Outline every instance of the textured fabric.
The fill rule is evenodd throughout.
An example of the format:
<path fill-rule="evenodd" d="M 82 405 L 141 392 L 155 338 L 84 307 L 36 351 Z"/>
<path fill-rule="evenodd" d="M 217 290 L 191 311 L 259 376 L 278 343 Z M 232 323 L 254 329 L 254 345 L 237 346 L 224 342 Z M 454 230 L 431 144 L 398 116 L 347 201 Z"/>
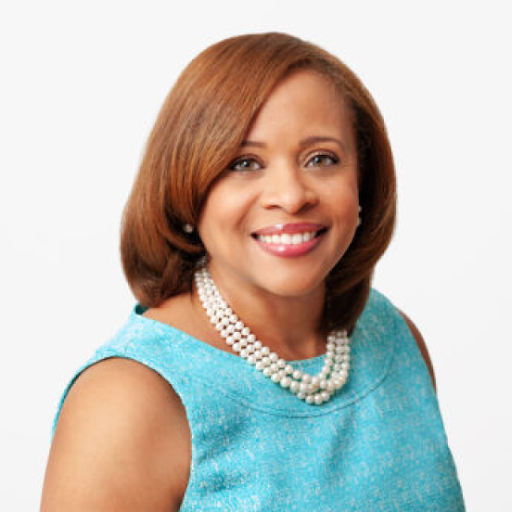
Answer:
<path fill-rule="evenodd" d="M 115 356 L 133 359 L 155 370 L 172 385 L 184 404 L 192 435 L 192 462 L 188 486 L 180 511 L 300 511 L 317 512 L 340 511 L 465 511 L 460 486 L 428 370 L 406 323 L 389 301 L 373 289 L 370 297 L 351 337 L 351 368 L 348 383 L 326 403 L 320 406 L 308 405 L 274 383 L 237 355 L 219 350 L 172 327 L 142 316 L 143 309 L 137 304 L 124 327 L 77 372 L 102 359 Z M 296 367 L 314 375 L 322 369 L 323 356 L 291 363 Z M 73 379 L 62 397 L 61 406 Z"/>

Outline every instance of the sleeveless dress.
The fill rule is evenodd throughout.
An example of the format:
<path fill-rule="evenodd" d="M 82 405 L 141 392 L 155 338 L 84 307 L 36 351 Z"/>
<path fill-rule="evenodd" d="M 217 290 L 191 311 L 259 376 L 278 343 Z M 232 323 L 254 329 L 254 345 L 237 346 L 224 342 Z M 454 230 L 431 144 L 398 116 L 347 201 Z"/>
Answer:
<path fill-rule="evenodd" d="M 464 503 L 455 465 L 447 441 L 438 403 L 425 362 L 407 325 L 398 311 L 384 296 L 373 289 L 351 337 L 351 367 L 348 382 L 328 402 L 319 406 L 307 404 L 263 375 L 238 355 L 222 351 L 170 326 L 142 316 L 144 309 L 137 304 L 122 329 L 78 371 L 62 397 L 54 423 L 55 427 L 62 404 L 73 382 L 85 368 L 105 358 L 120 357 L 133 359 L 153 369 L 170 383 L 183 402 L 191 432 L 192 454 L 190 478 L 180 511 L 234 511 L 238 512 L 279 511 L 333 512 L 338 511 L 465 511 Z M 321 370 L 324 361 L 321 356 L 290 363 L 297 368 L 315 375 Z"/>

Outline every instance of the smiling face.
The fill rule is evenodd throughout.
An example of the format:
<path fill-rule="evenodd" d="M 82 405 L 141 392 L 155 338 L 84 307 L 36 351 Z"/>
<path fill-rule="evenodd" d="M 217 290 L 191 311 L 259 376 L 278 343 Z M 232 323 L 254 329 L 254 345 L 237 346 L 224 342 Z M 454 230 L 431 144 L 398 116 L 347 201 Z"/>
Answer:
<path fill-rule="evenodd" d="M 358 180 L 356 144 L 351 110 L 341 99 L 329 79 L 312 70 L 297 70 L 281 81 L 276 87 L 253 121 L 237 157 L 211 188 L 198 223 L 198 231 L 208 254 L 210 271 L 221 289 L 227 283 L 230 290 L 286 297 L 300 297 L 323 291 L 326 277 L 348 248 L 356 231 L 358 215 Z"/>

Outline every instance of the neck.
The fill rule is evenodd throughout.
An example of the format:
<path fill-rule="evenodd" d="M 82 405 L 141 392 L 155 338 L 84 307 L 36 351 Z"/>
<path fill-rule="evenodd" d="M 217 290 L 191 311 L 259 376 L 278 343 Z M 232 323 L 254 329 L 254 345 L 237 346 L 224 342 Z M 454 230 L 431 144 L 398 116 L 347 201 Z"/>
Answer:
<path fill-rule="evenodd" d="M 212 276 L 221 295 L 235 313 L 251 330 L 261 342 L 286 360 L 294 360 L 305 359 L 325 354 L 326 348 L 326 338 L 318 332 L 318 326 L 321 318 L 325 296 L 325 285 L 323 284 L 305 295 L 290 297 L 277 296 L 256 286 L 245 283 L 243 289 L 237 280 L 228 276 L 219 276 L 213 271 Z M 194 288 L 193 300 L 197 307 L 203 309 Z M 206 314 L 201 310 L 201 314 L 207 322 Z"/>

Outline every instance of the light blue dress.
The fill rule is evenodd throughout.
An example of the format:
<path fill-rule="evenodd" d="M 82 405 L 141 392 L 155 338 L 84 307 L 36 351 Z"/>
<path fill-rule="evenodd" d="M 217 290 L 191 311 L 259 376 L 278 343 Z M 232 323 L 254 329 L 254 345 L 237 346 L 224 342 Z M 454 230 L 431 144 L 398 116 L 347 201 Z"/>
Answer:
<path fill-rule="evenodd" d="M 425 362 L 407 325 L 395 307 L 384 296 L 373 290 L 351 338 L 351 368 L 348 383 L 326 403 L 319 406 L 309 405 L 271 381 L 237 355 L 219 350 L 172 327 L 142 316 L 143 309 L 137 304 L 122 329 L 79 370 L 64 393 L 59 410 L 70 387 L 81 371 L 97 361 L 110 357 L 130 358 L 152 368 L 171 384 L 184 404 L 192 435 L 191 474 L 180 511 L 266 511 L 298 511 L 317 512 L 340 511 L 465 511 L 455 465 L 447 441 L 438 403 Z M 314 375 L 324 366 L 322 356 L 291 363 L 296 367 Z"/>

